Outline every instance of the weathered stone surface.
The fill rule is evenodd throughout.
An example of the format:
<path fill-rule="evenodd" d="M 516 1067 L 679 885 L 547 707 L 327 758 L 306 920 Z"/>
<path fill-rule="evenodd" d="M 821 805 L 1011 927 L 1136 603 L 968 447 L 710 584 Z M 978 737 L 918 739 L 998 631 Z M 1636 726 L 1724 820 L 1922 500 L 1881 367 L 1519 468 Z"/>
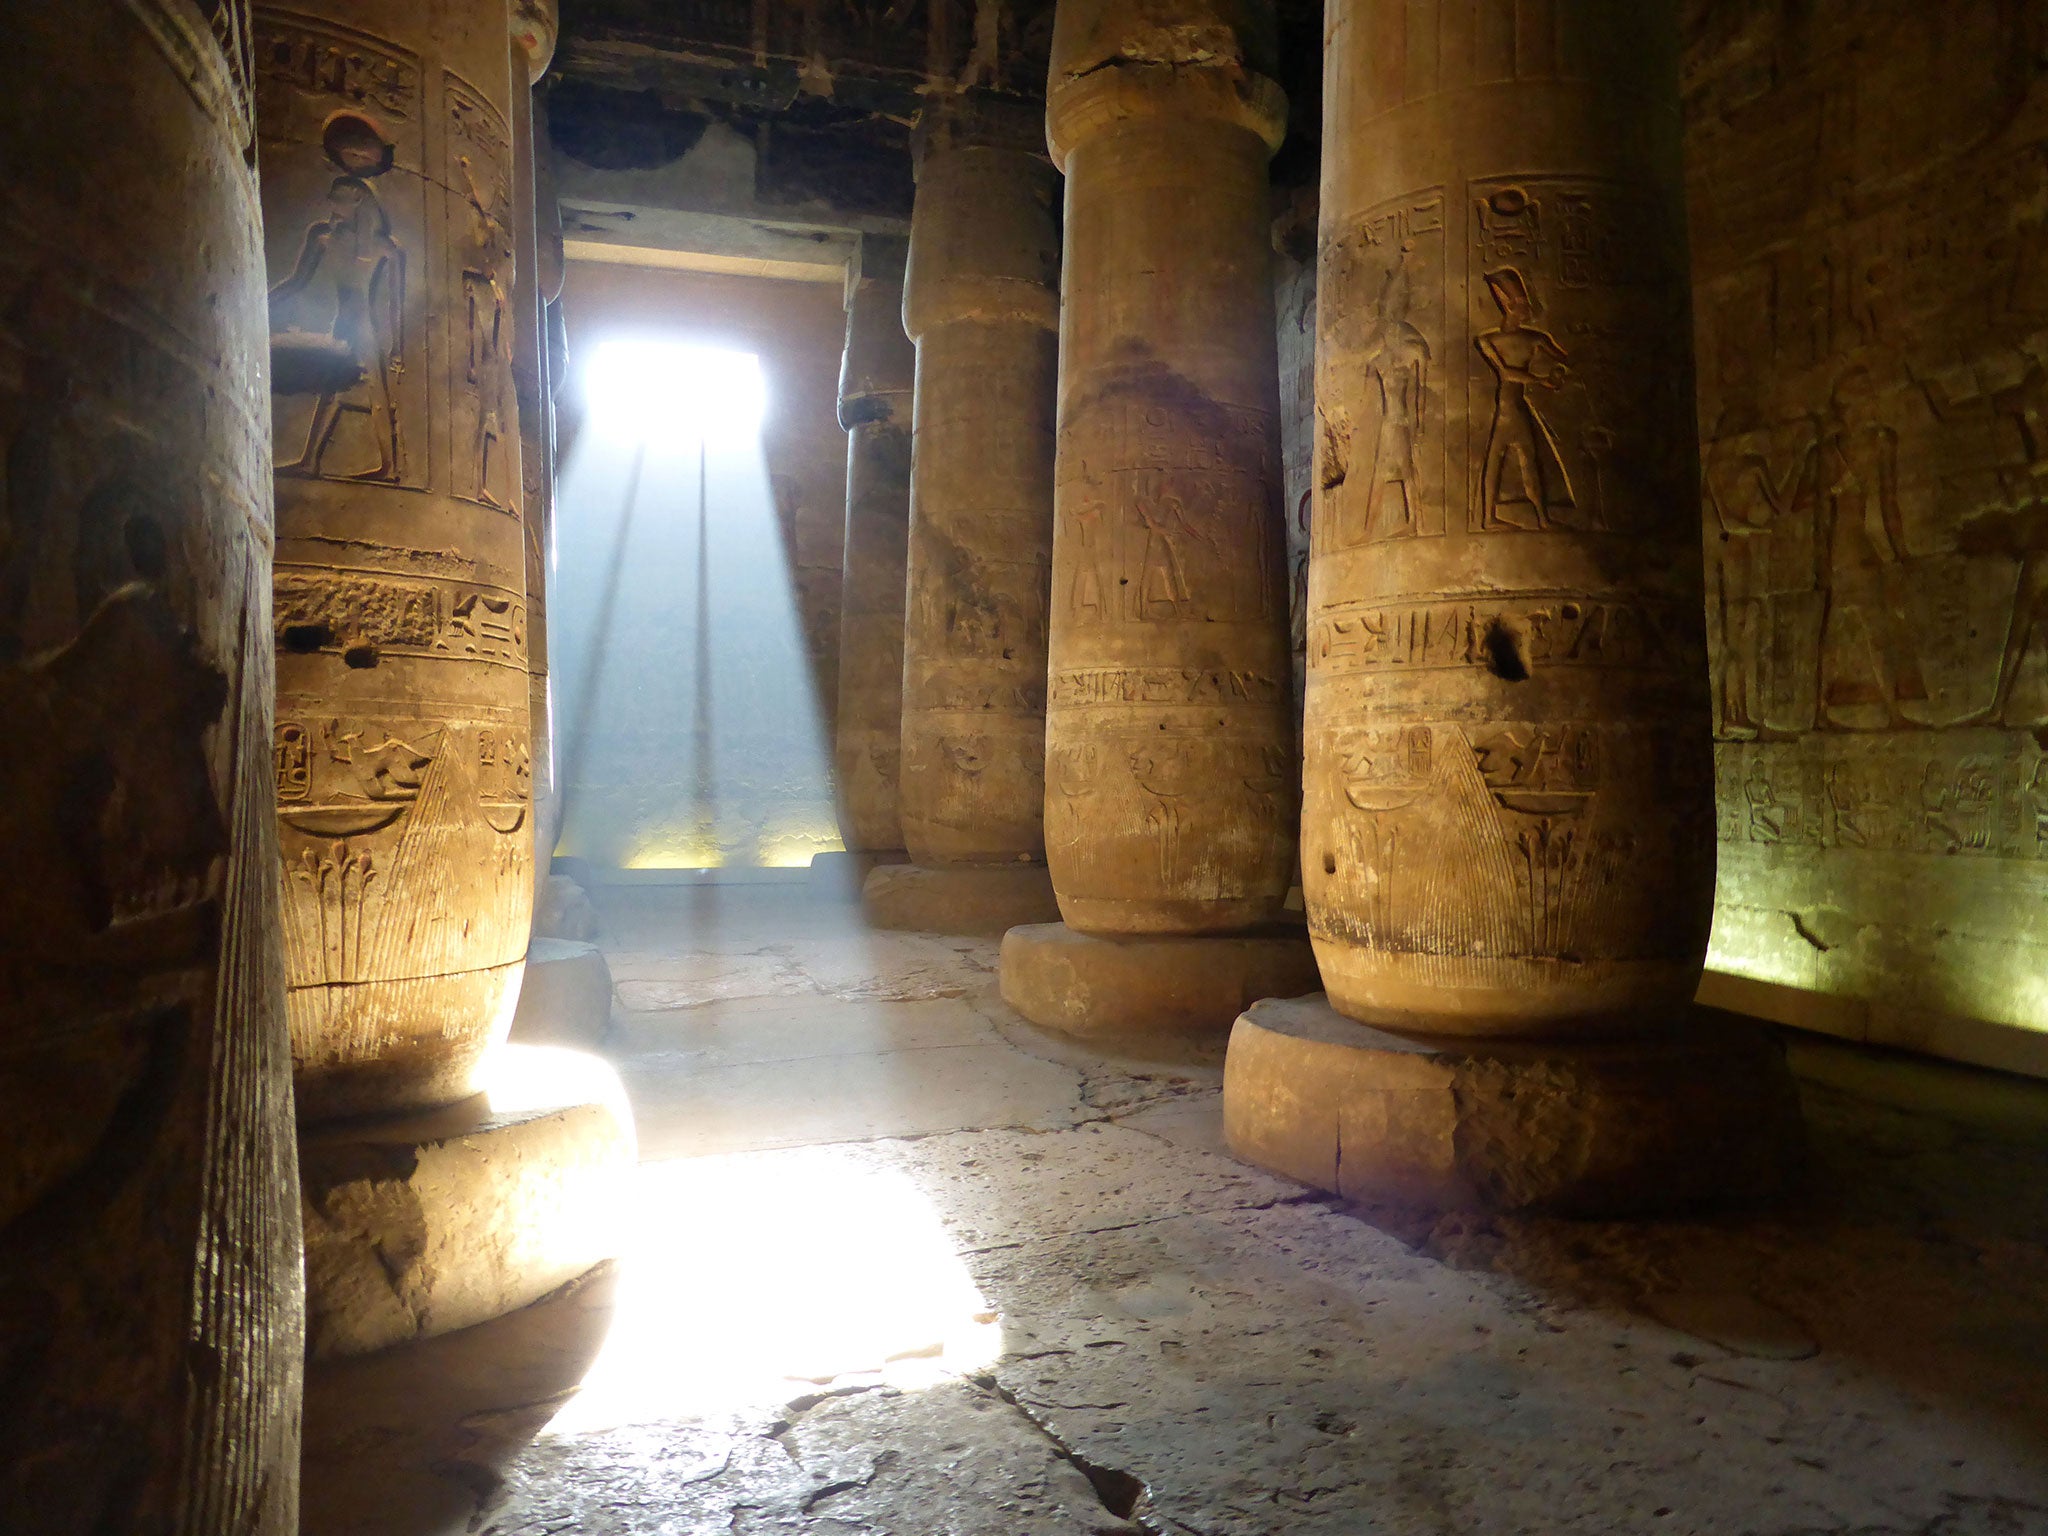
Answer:
<path fill-rule="evenodd" d="M 287 1536 L 294 1528 L 303 1314 L 291 1196 L 295 1180 L 269 765 L 271 732 L 269 431 L 264 416 L 260 225 L 250 152 L 249 37 L 245 4 L 84 1 L 9 7 L 10 86 L 0 105 L 0 147 L 10 166 L 0 204 L 0 691 L 11 734 L 0 775 L 0 1383 L 0 1528 L 43 1536 L 128 1532 Z"/>
<path fill-rule="evenodd" d="M 1775 1196 L 1797 1180 L 1803 1144 L 1797 1095 L 1780 1046 L 1768 1031 L 1733 1015 L 1695 1008 L 1629 1037 L 1562 1042 L 1422 1041 L 1391 1035 L 1344 1018 L 1321 996 L 1258 1003 L 1237 1022 L 1232 1037 L 1224 1088 L 1225 1132 L 1235 1154 L 1347 1198 L 1439 1209 L 1544 1210 L 1583 1216 L 1624 1216 Z"/>
<path fill-rule="evenodd" d="M 1064 0 L 1056 15 L 1048 109 L 1048 141 L 1067 179 L 1049 695 L 1046 819 L 1048 859 L 1067 923 L 1103 934 L 1216 932 L 1268 921 L 1279 908 L 1294 857 L 1297 785 L 1291 722 L 1266 161 L 1281 139 L 1285 103 L 1274 81 L 1272 13 L 1265 5 L 1145 5 L 1126 0 Z"/>
<path fill-rule="evenodd" d="M 275 748 L 290 1009 L 302 1120 L 450 1102 L 474 1090 L 478 1061 L 508 1026 L 533 903 L 528 646 L 518 408 L 513 376 L 513 160 L 506 0 L 334 0 L 306 7 L 257 7 L 255 47 L 264 211 L 270 275 L 271 385 L 276 436 L 278 705 Z"/>
<path fill-rule="evenodd" d="M 1223 1032 L 1244 1008 L 1263 998 L 1299 996 L 1320 986 L 1312 950 L 1300 929 L 1277 926 L 1239 934 L 1108 938 L 1077 932 L 1063 924 L 1014 928 L 1003 937 L 1000 980 L 1004 1001 L 1035 1024 L 1082 1036 Z"/>
<path fill-rule="evenodd" d="M 1517 46 L 1514 0 L 1459 4 L 1343 0 L 1330 9 L 1318 291 L 1318 473 L 1310 580 L 1303 870 L 1310 921 L 1332 1004 L 1356 1018 L 1439 1033 L 1561 1033 L 1637 1007 L 1678 1007 L 1691 998 L 1705 949 L 1714 865 L 1700 569 L 1691 521 L 1696 452 L 1679 137 L 1677 17 L 1671 8 L 1567 0 L 1546 7 L 1541 37 Z"/>
<path fill-rule="evenodd" d="M 867 877 L 876 868 L 905 863 L 906 855 L 900 850 L 870 851 L 825 851 L 814 855 L 810 867 L 809 892 L 830 899 L 856 901 L 861 897 Z"/>
<path fill-rule="evenodd" d="M 534 937 L 584 942 L 594 942 L 599 937 L 600 925 L 589 895 L 574 878 L 564 875 L 550 875 L 540 889 L 533 921 Z"/>
<path fill-rule="evenodd" d="M 411 1339 L 436 1336 L 496 1318 L 538 1299 L 617 1253 L 619 1207 L 635 1156 L 631 1118 L 615 1075 L 595 1057 L 551 1047 L 502 1045 L 492 1054 L 492 1093 L 437 1110 L 311 1129 L 301 1141 L 309 1354 L 314 1359 L 371 1353 Z"/>
<path fill-rule="evenodd" d="M 1716 722 L 1720 853 L 1712 967 L 1867 1006 L 1859 1031 L 1877 1043 L 2019 1065 L 2026 1042 L 1999 1043 L 1997 1025 L 2040 1032 L 2048 1022 L 2038 978 L 2048 973 L 2048 629 L 2048 415 L 2047 78 L 2038 66 L 2040 18 L 1985 0 L 1929 8 L 1827 0 L 1796 20 L 1767 4 L 1688 5 L 1688 168 L 1700 362 L 1699 399 Z M 1853 98 L 1861 103 L 1856 131 L 1805 132 Z"/>
<path fill-rule="evenodd" d="M 1060 914 L 1049 875 L 1042 864 L 1020 862 L 1007 865 L 925 867 L 918 865 L 884 866 L 871 871 L 862 888 L 862 910 L 868 922 L 876 928 L 998 937 L 1015 925 L 1056 923 Z"/>
<path fill-rule="evenodd" d="M 470 1515 L 502 1486 L 503 1473 L 556 1413 L 596 1359 L 615 1314 L 620 1277 L 615 1263 L 608 1262 L 529 1306 L 454 1333 L 414 1340 L 374 1355 L 316 1361 L 307 1371 L 300 1536 L 451 1536 L 471 1530 Z"/>
<path fill-rule="evenodd" d="M 972 99 L 933 102 L 919 128 L 918 192 L 904 291 L 904 318 L 917 358 L 903 675 L 901 814 L 905 847 L 919 865 L 993 864 L 1044 855 L 1046 615 L 1050 581 L 1058 314 L 1057 177 L 1043 157 L 1043 128 L 1035 113 L 1002 112 Z"/>
<path fill-rule="evenodd" d="M 916 357 L 902 324 L 904 241 L 864 236 L 848 282 L 846 343 L 840 389 L 840 419 L 848 435 L 846 526 L 834 756 L 841 834 L 849 851 L 902 850 L 899 785 L 912 412 Z"/>
<path fill-rule="evenodd" d="M 1118 1057 L 1022 1023 L 991 996 L 993 945 L 856 931 L 851 913 L 732 887 L 706 892 L 600 891 L 619 975 L 694 988 L 713 962 L 776 965 L 753 984 L 812 1009 L 773 1025 L 788 1053 L 847 1047 L 830 1065 L 902 1126 L 849 1145 L 820 1114 L 818 1075 L 767 1062 L 745 1109 L 756 1142 L 833 1141 L 678 1162 L 644 1209 L 652 1332 L 630 1337 L 623 1402 L 594 1383 L 496 1486 L 479 1478 L 475 1529 L 519 1536 L 737 1532 L 745 1536 L 914 1536 L 1050 1517 L 1208 1536 L 1355 1536 L 1362 1532 L 1934 1533 L 1938 1536 L 2034 1536 L 2048 1507 L 2048 1140 L 2048 1087 L 1892 1057 L 1881 1062 L 1895 1110 L 1852 1086 L 1804 1083 L 1818 1175 L 1799 1201 L 1707 1218 L 1602 1223 L 1552 1217 L 1360 1213 L 1223 1155 L 1214 1070 Z M 907 1073 L 945 1054 L 927 997 L 942 955 L 988 1027 L 976 1071 L 1013 1104 L 1005 1128 L 932 1133 Z M 653 1015 L 621 1053 L 641 1109 L 687 1128 L 710 1098 Z M 885 1360 L 994 1313 L 1000 1353 L 962 1378 L 939 1357 Z M 1015 1430 L 1044 1434 L 1098 1489 L 1100 1512 L 1072 1505 L 1054 1462 L 1023 1457 Z M 1956 1093 L 1928 1114 L 1928 1079 L 1995 1085 L 2002 1107 L 1985 1121 Z M 936 1304 L 905 1309 L 900 1333 L 867 1333 L 874 1296 L 915 1289 Z M 746 1392 L 707 1390 L 710 1363 L 767 1356 Z M 693 1049 L 726 1035 L 734 1015 L 714 999 L 694 1009 Z M 1066 1118 L 1044 1117 L 1033 1088 L 1055 1064 L 1066 1084 Z M 1800 1053 L 1872 1066 L 1871 1056 L 1815 1040 Z M 975 1406 L 982 1392 L 1010 1408 L 1009 1426 Z M 928 1369 L 923 1392 L 891 1385 L 909 1368 Z M 717 1338 L 690 1321 L 707 1314 L 727 1321 Z M 1803 1334 L 1819 1352 L 1788 1359 Z"/>
<path fill-rule="evenodd" d="M 592 1047 L 597 1044 L 608 1028 L 613 994 L 611 974 L 602 951 L 593 943 L 535 936 L 529 947 L 519 998 L 509 1036 L 514 1043 Z"/>

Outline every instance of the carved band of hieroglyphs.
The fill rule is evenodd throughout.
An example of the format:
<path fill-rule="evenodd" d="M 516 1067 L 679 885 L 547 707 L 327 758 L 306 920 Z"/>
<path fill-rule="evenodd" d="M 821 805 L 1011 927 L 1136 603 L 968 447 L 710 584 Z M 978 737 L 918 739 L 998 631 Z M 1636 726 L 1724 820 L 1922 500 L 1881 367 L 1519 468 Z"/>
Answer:
<path fill-rule="evenodd" d="M 1217 405 L 1172 408 L 1131 404 L 1103 408 L 1062 431 L 1058 464 L 1060 536 L 1072 550 L 1055 596 L 1073 625 L 1194 622 L 1257 622 L 1270 618 L 1279 584 L 1277 436 L 1272 413 Z"/>
<path fill-rule="evenodd" d="M 379 653 L 491 662 L 523 667 L 528 643 L 524 601 L 500 588 L 463 583 L 410 581 L 377 576 L 281 569 L 276 576 L 274 622 L 279 643 L 288 650 L 350 652 L 363 648 Z"/>
<path fill-rule="evenodd" d="M 1719 837 L 1724 842 L 1951 856 L 1966 855 L 2048 860 L 2048 759 L 2026 737 L 1990 732 L 1959 732 L 1944 742 L 1904 732 L 1888 737 L 1862 736 L 1843 743 L 1822 737 L 1800 743 L 1721 743 L 1716 750 Z"/>
<path fill-rule="evenodd" d="M 259 88 L 259 116 L 270 116 L 270 106 L 260 98 L 265 91 L 279 88 L 338 98 L 392 119 L 406 120 L 416 114 L 422 81 L 417 59 L 379 39 L 342 27 L 306 19 L 287 22 L 273 15 L 259 13 L 255 27 L 254 56 Z"/>
<path fill-rule="evenodd" d="M 1682 435 L 1693 407 L 1685 368 L 1672 364 L 1687 348 L 1682 284 L 1670 280 L 1671 238 L 1661 198 L 1649 189 L 1584 178 L 1515 177 L 1473 181 L 1467 190 L 1469 345 L 1463 363 L 1479 461 L 1468 475 L 1469 530 L 1476 533 L 1551 532 L 1645 535 L 1677 539 L 1686 457 Z"/>
<path fill-rule="evenodd" d="M 1275 702 L 1286 696 L 1286 685 L 1279 680 L 1248 671 L 1163 668 L 1096 668 L 1057 673 L 1052 680 L 1051 703 L 1063 709 L 1135 705 L 1204 705 Z"/>
<path fill-rule="evenodd" d="M 1341 375 L 1328 379 L 1319 392 L 1317 469 L 1324 500 L 1316 533 L 1319 548 L 1344 549 L 1380 540 L 1445 534 L 1445 379 L 1453 363 L 1445 336 L 1445 198 L 1442 189 L 1427 189 L 1377 205 L 1326 245 L 1320 278 L 1332 297 L 1331 340 L 1341 346 Z"/>
<path fill-rule="evenodd" d="M 1538 594 L 1484 600 L 1444 600 L 1325 608 L 1312 627 L 1309 643 L 1310 664 L 1320 671 L 1351 672 L 1501 667 L 1504 650 L 1521 670 L 1560 666 L 1637 670 L 1670 670 L 1698 663 L 1685 655 L 1686 624 L 1678 612 L 1644 604 Z"/>
<path fill-rule="evenodd" d="M 967 679 L 927 679 L 906 688 L 904 709 L 920 713 L 1007 713 L 1040 714 L 1046 706 L 1043 681 L 979 683 Z"/>

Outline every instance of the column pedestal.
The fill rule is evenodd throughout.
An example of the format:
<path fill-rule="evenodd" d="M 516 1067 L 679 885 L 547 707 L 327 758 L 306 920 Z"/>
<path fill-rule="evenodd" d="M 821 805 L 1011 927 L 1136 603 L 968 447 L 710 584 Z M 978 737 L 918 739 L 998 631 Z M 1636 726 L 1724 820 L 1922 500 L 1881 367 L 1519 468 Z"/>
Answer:
<path fill-rule="evenodd" d="M 846 850 L 816 854 L 811 861 L 809 888 L 814 896 L 834 900 L 855 901 L 860 899 L 866 879 L 872 871 L 880 867 L 902 865 L 908 856 L 900 850 L 879 851 Z"/>
<path fill-rule="evenodd" d="M 1010 929 L 1001 949 L 1001 993 L 1006 1002 L 1034 1024 L 1084 1038 L 1158 1034 L 1221 1034 L 1244 1009 L 1262 998 L 1301 996 L 1321 986 L 1308 938 L 1300 928 L 1276 925 L 1228 935 L 1099 937 L 1056 923 Z"/>
<path fill-rule="evenodd" d="M 624 1091 L 609 1067 L 592 1055 L 557 1048 L 503 1045 L 493 1058 L 491 1092 L 441 1109 L 306 1130 L 300 1144 L 305 1223 L 309 1359 L 365 1354 L 485 1322 L 529 1305 L 617 1254 L 620 1208 L 636 1152 Z"/>
<path fill-rule="evenodd" d="M 515 1044 L 594 1047 L 608 1029 L 613 991 L 612 977 L 603 953 L 594 942 L 536 936 L 530 943 L 521 992 L 509 1037 Z"/>
<path fill-rule="evenodd" d="M 1044 865 L 1020 862 L 1006 865 L 928 867 L 908 864 L 875 868 L 865 879 L 862 890 L 863 914 L 869 926 L 879 929 L 997 937 L 1020 925 L 1057 923 L 1059 913 L 1049 874 Z"/>
<path fill-rule="evenodd" d="M 1321 994 L 1255 1005 L 1235 1023 L 1225 1072 L 1225 1139 L 1239 1158 L 1349 1199 L 1421 1208 L 1543 1212 L 1582 1217 L 1626 1217 L 1767 1198 L 1783 1191 L 1798 1174 L 1804 1145 L 1797 1093 L 1779 1043 L 1767 1029 L 1722 1011 L 1689 1004 L 1641 1021 L 1642 1032 L 1593 1040 L 1413 1040 L 1346 1019 Z"/>

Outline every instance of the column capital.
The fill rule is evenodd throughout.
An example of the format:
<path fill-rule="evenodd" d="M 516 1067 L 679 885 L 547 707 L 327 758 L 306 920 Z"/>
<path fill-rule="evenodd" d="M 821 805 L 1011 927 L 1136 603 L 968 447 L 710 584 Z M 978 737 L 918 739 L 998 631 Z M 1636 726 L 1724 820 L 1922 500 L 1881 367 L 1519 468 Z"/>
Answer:
<path fill-rule="evenodd" d="M 846 294 L 847 328 L 840 386 L 840 420 L 847 431 L 871 422 L 909 426 L 915 373 L 915 350 L 903 326 L 902 292 L 909 243 L 901 236 L 863 234 L 849 267 Z"/>
<path fill-rule="evenodd" d="M 1168 6 L 1138 4 L 1136 0 L 1060 0 L 1054 31 L 1048 85 L 1047 139 L 1055 165 L 1064 171 L 1067 156 L 1077 144 L 1121 122 L 1146 118 L 1207 119 L 1242 127 L 1276 152 L 1285 134 L 1287 102 L 1277 81 L 1278 51 L 1275 17 L 1270 0 L 1180 0 Z"/>
<path fill-rule="evenodd" d="M 1030 324 L 1049 331 L 1058 329 L 1060 240 L 1057 218 L 1058 179 L 1042 152 L 1018 146 L 1013 135 L 999 146 L 971 136 L 957 138 L 935 135 L 921 156 L 904 299 L 904 327 L 913 340 L 921 340 L 932 327 L 956 321 Z"/>
<path fill-rule="evenodd" d="M 513 0 L 510 6 L 511 38 L 528 61 L 529 84 L 538 84 L 550 65 L 559 37 L 559 13 L 557 0 Z"/>

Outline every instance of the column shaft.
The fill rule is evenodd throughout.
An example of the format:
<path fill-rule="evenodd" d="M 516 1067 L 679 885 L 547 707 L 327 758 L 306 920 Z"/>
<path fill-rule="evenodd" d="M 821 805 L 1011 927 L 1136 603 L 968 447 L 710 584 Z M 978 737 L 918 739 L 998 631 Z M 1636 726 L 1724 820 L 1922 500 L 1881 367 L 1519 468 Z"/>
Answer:
<path fill-rule="evenodd" d="M 1148 9 L 1116 0 L 1061 0 L 1055 28 L 1049 107 L 1049 140 L 1067 177 L 1046 797 L 1048 859 L 1066 923 L 1094 934 L 1199 933 L 1238 929 L 1275 916 L 1286 893 L 1296 829 L 1266 162 L 1279 140 L 1285 104 L 1272 79 L 1271 7 L 1191 0 L 1165 25 Z"/>
<path fill-rule="evenodd" d="M 0 1220 L 0 1376 L 7 1384 L 0 1526 L 43 1536 L 128 1532 L 287 1536 L 296 1530 L 303 1319 L 296 1164 L 275 884 L 270 617 L 271 503 L 259 210 L 251 150 L 248 15 L 240 0 L 200 9 L 166 0 L 79 0 L 9 8 L 9 41 L 19 78 L 0 104 L 0 148 L 11 167 L 0 205 L 0 442 L 5 504 L 0 547 L 0 694 L 14 734 L 0 771 Z"/>
<path fill-rule="evenodd" d="M 1319 292 L 1319 445 L 1308 646 L 1305 889 L 1319 961 L 1334 1005 L 1357 1018 L 1444 1033 L 1557 1032 L 1690 998 L 1704 958 L 1714 867 L 1687 258 L 1678 149 L 1677 24 L 1672 7 L 1609 0 L 1333 1 L 1329 19 Z"/>
<path fill-rule="evenodd" d="M 840 418 L 848 434 L 848 481 L 838 714 L 835 735 L 835 765 L 841 833 L 849 852 L 886 852 L 904 847 L 899 808 L 899 777 L 914 350 L 902 327 L 903 242 L 866 237 L 849 280 L 847 340 L 841 379 Z"/>
<path fill-rule="evenodd" d="M 906 848 L 920 866 L 1012 862 L 1043 858 L 1046 619 L 1050 568 L 1058 313 L 1056 175 L 1042 156 L 1018 149 L 932 139 L 922 152 L 906 288 L 906 325 L 918 348 L 903 680 L 902 822 Z"/>
<path fill-rule="evenodd" d="M 290 1005 L 302 1119 L 452 1101 L 473 1091 L 476 1063 L 509 1022 L 532 904 L 528 641 L 513 295 L 514 164 L 505 0 L 323 0 L 323 4 L 257 11 L 263 191 L 271 279 L 272 383 L 277 439 L 278 767 Z"/>

